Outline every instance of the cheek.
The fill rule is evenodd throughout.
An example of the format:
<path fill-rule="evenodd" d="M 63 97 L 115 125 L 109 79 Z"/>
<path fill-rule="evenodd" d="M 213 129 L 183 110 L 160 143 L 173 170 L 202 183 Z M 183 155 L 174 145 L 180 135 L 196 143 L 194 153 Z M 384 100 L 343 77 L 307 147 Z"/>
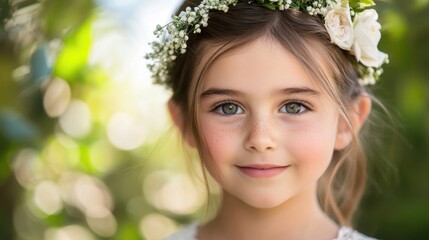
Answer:
<path fill-rule="evenodd" d="M 207 120 L 205 124 L 201 124 L 201 135 L 204 140 L 204 147 L 203 151 L 204 155 L 203 158 L 205 163 L 214 162 L 212 163 L 218 164 L 229 160 L 233 156 L 235 151 L 237 151 L 240 139 L 238 138 L 239 134 L 237 135 L 238 129 L 227 128 L 219 126 L 215 124 L 211 124 Z"/>
<path fill-rule="evenodd" d="M 237 153 L 239 139 L 237 139 L 237 134 L 233 131 L 235 130 L 227 129 L 206 123 L 201 125 L 201 136 L 204 142 L 202 147 L 201 156 L 200 156 L 204 165 L 210 174 L 217 182 L 221 184 L 225 176 L 229 176 L 231 174 L 231 170 L 230 166 L 232 165 Z"/>
<path fill-rule="evenodd" d="M 318 122 L 321 124 L 309 124 L 293 131 L 292 136 L 284 140 L 288 145 L 289 154 L 291 154 L 296 162 L 295 163 L 298 168 L 304 170 L 311 175 L 315 174 L 321 176 L 325 171 L 329 165 L 333 155 L 334 149 L 336 128 L 328 124 L 323 124 L 323 122 Z"/>

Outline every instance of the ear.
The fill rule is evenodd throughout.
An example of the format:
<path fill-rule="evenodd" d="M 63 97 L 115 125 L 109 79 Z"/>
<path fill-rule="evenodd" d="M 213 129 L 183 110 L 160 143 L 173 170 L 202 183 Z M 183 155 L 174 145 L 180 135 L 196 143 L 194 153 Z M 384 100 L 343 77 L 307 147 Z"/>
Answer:
<path fill-rule="evenodd" d="M 174 123 L 179 129 L 184 139 L 187 143 L 188 145 L 192 147 L 196 147 L 195 139 L 192 132 L 188 130 L 190 129 L 186 126 L 185 119 L 185 117 L 184 117 L 182 108 L 176 103 L 171 99 L 168 102 L 168 109 L 170 116 L 172 119 Z"/>
<path fill-rule="evenodd" d="M 364 93 L 356 98 L 353 102 L 351 107 L 349 111 L 350 120 L 352 125 L 352 129 L 349 129 L 344 119 L 340 118 L 337 131 L 335 146 L 335 150 L 341 150 L 347 147 L 353 140 L 353 136 L 358 134 L 361 128 L 365 122 L 371 110 L 371 100 L 369 96 Z"/>

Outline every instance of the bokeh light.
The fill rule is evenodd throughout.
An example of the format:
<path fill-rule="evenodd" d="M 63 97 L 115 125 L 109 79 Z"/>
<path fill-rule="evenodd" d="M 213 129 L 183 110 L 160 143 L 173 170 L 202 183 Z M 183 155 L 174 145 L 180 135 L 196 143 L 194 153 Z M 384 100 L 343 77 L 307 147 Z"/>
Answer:
<path fill-rule="evenodd" d="M 84 175 L 79 174 L 73 179 L 72 177 L 71 191 L 68 195 L 68 199 L 71 203 L 77 207 L 87 216 L 95 218 L 101 218 L 106 217 L 113 207 L 113 204 L 111 196 L 105 184 L 96 178 Z"/>
<path fill-rule="evenodd" d="M 38 181 L 42 179 L 42 165 L 38 154 L 35 150 L 31 149 L 22 149 L 17 153 L 13 162 L 13 167 L 15 176 L 20 185 L 28 189 L 30 189 L 34 187 Z"/>
<path fill-rule="evenodd" d="M 204 192 L 198 189 L 190 177 L 184 174 L 165 171 L 154 171 L 145 178 L 143 186 L 143 190 L 146 198 L 152 205 L 162 210 L 165 210 L 175 214 L 180 214 L 184 215 L 193 213 L 202 206 L 205 201 L 205 196 Z"/>
<path fill-rule="evenodd" d="M 82 138 L 86 136 L 90 131 L 92 126 L 90 109 L 86 103 L 81 100 L 74 99 L 70 102 L 65 111 L 60 117 L 59 121 L 60 125 L 66 134 L 76 138 Z"/>
<path fill-rule="evenodd" d="M 53 171 L 57 174 L 60 174 L 65 171 L 72 167 L 76 166 L 78 163 L 80 158 L 80 154 L 78 150 L 78 146 L 72 139 L 68 137 L 63 134 L 56 134 L 53 138 L 47 141 L 45 149 L 41 152 L 41 158 L 48 164 L 45 168 Z"/>
<path fill-rule="evenodd" d="M 149 214 L 143 217 L 140 222 L 139 227 L 140 225 L 140 232 L 143 237 L 148 240 L 161 240 L 172 234 L 173 232 L 177 231 L 178 228 L 174 221 L 167 217 L 160 214 L 152 213 L 154 214 Z"/>
<path fill-rule="evenodd" d="M 49 83 L 45 93 L 43 101 L 44 108 L 47 114 L 52 117 L 57 117 L 64 113 L 70 101 L 71 95 L 71 91 L 70 87 L 66 81 L 58 78 L 53 80 Z"/>
<path fill-rule="evenodd" d="M 88 224 L 92 230 L 100 236 L 105 237 L 110 237 L 114 235 L 116 233 L 117 229 L 117 223 L 116 219 L 113 215 L 108 209 L 104 208 L 99 208 L 97 211 L 97 217 L 89 216 L 89 214 L 86 218 Z"/>
<path fill-rule="evenodd" d="M 33 198 L 35 203 L 37 207 L 45 213 L 45 214 L 50 215 L 54 214 L 58 212 L 62 209 L 62 201 L 60 196 L 58 187 L 54 182 L 50 181 L 42 181 L 35 187 L 34 192 Z"/>
<path fill-rule="evenodd" d="M 75 239 L 84 240 L 94 240 L 96 239 L 94 235 L 88 230 L 81 226 L 77 225 L 71 225 L 60 228 L 52 228 L 47 230 L 45 234 L 45 240 L 77 240 Z"/>
<path fill-rule="evenodd" d="M 90 148 L 90 162 L 94 169 L 101 173 L 107 173 L 114 169 L 114 167 L 118 164 L 118 160 L 116 156 L 115 155 L 115 151 L 112 150 L 107 140 L 99 140 L 91 145 Z"/>
<path fill-rule="evenodd" d="M 143 125 L 133 115 L 124 112 L 120 112 L 113 115 L 109 120 L 107 126 L 107 133 L 109 141 L 116 147 L 123 150 L 129 150 L 134 149 L 142 145 L 145 139 L 145 130 Z"/>

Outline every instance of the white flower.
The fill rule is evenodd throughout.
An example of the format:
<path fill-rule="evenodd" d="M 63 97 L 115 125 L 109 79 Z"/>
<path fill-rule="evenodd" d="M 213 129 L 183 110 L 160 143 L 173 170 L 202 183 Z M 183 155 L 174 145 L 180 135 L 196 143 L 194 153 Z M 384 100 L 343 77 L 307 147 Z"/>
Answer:
<path fill-rule="evenodd" d="M 380 30 L 381 26 L 377 20 L 378 16 L 377 12 L 373 9 L 369 9 L 357 14 L 354 19 L 354 24 L 355 40 L 351 52 L 355 55 L 357 60 L 363 64 L 368 67 L 379 67 L 385 62 L 388 55 L 378 50 L 377 46 L 380 40 L 381 36 Z"/>
<path fill-rule="evenodd" d="M 352 46 L 353 42 L 353 25 L 348 4 L 340 5 L 336 5 L 330 10 L 326 13 L 325 20 L 325 26 L 330 36 L 332 42 L 339 46 L 341 48 L 345 50 L 350 50 Z"/>
<path fill-rule="evenodd" d="M 353 26 L 352 19 L 350 15 L 350 9 L 348 4 L 341 5 L 337 4 L 331 9 L 326 13 L 325 20 L 325 26 L 328 31 L 330 38 L 331 36 L 331 41 L 337 45 L 341 48 L 345 50 L 350 50 L 353 43 Z"/>
<path fill-rule="evenodd" d="M 376 80 L 373 75 L 367 75 L 362 78 L 359 78 L 359 83 L 364 86 L 367 85 L 374 85 L 376 82 Z"/>

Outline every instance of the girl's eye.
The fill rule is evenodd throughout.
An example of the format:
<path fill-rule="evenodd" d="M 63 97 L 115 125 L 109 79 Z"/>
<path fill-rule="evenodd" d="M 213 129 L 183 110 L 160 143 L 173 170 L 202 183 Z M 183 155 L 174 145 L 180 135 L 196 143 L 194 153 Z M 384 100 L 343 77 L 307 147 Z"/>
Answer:
<path fill-rule="evenodd" d="M 234 103 L 224 103 L 219 105 L 213 110 L 216 112 L 222 115 L 232 115 L 239 114 L 243 113 L 243 109 L 236 104 Z"/>
<path fill-rule="evenodd" d="M 297 102 L 292 102 L 285 104 L 280 108 L 280 112 L 291 114 L 300 114 L 308 110 L 308 109 L 304 104 Z"/>

